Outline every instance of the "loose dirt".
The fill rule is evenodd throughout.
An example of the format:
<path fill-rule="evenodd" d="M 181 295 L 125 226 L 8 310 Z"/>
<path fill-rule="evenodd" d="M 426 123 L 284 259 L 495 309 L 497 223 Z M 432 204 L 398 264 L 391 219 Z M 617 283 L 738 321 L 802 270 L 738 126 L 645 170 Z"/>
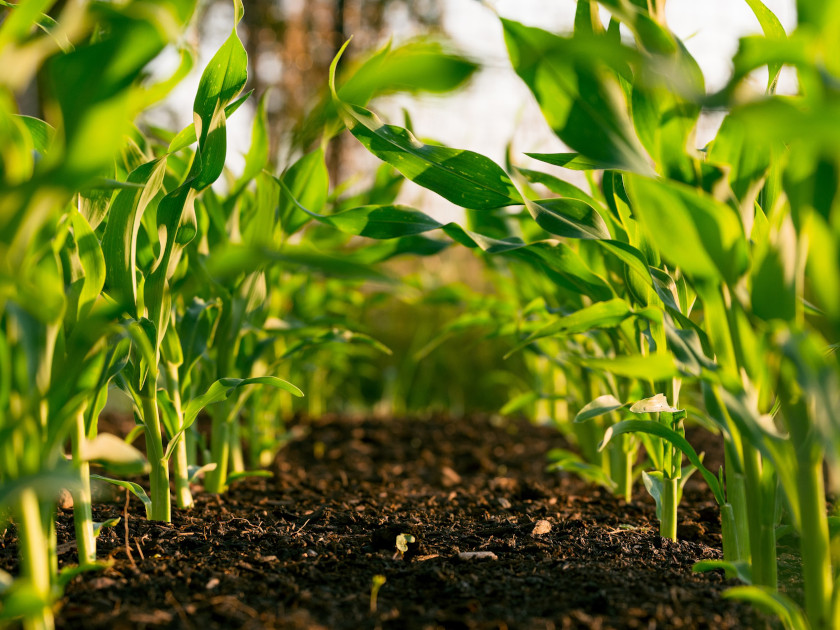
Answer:
<path fill-rule="evenodd" d="M 702 482 L 690 481 L 680 512 L 679 543 L 659 538 L 652 500 L 640 488 L 631 505 L 568 474 L 545 472 L 545 452 L 553 446 L 565 446 L 555 430 L 519 422 L 497 424 L 486 418 L 405 420 L 327 418 L 297 425 L 299 437 L 278 456 L 271 478 L 243 479 L 221 497 L 197 493 L 197 507 L 190 511 L 173 510 L 173 524 L 146 522 L 141 503 L 132 497 L 127 521 L 104 531 L 99 541 L 99 555 L 114 562 L 110 569 L 74 578 L 60 604 L 57 621 L 60 628 L 189 628 L 200 630 L 223 628 L 405 628 L 412 629 L 689 628 L 732 629 L 776 627 L 750 606 L 722 597 L 730 582 L 720 572 L 693 574 L 692 566 L 697 560 L 721 557 L 718 511 Z M 76 562 L 71 512 L 60 510 L 58 528 L 61 564 Z M 15 534 L 11 527 L 0 541 L 0 567 L 15 571 Z M 123 516 L 123 505 L 96 506 L 95 520 Z M 395 545 L 401 533 L 415 537 L 403 554 Z M 374 575 L 386 578 L 373 604 L 371 594 Z"/>

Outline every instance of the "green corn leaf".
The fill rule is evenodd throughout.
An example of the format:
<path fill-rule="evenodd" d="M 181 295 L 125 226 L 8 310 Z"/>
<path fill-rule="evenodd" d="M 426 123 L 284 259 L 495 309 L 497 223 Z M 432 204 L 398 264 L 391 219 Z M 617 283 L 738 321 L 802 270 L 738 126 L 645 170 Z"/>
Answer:
<path fill-rule="evenodd" d="M 168 286 L 170 278 L 178 265 L 182 251 L 195 236 L 197 229 L 197 222 L 193 204 L 198 191 L 193 186 L 183 185 L 165 196 L 159 203 L 157 213 L 157 229 L 160 239 L 161 253 L 145 284 L 144 297 L 149 319 L 154 323 L 158 336 L 155 347 L 159 347 L 170 321 L 171 297 Z"/>
<path fill-rule="evenodd" d="M 278 182 L 288 198 L 302 211 L 322 223 L 336 228 L 344 233 L 376 239 L 390 239 L 414 235 L 443 227 L 442 224 L 421 212 L 405 206 L 365 206 L 351 209 L 330 215 L 320 215 L 310 211 L 297 201 L 279 178 Z"/>
<path fill-rule="evenodd" d="M 338 90 L 339 97 L 345 102 L 364 106 L 374 97 L 396 92 L 405 93 L 431 92 L 440 93 L 456 89 L 466 81 L 478 68 L 478 64 L 451 50 L 446 42 L 417 39 L 395 47 L 389 42 L 374 53 L 357 67 Z M 338 112 L 334 102 L 330 99 L 313 110 L 300 125 L 299 143 L 305 145 L 316 139 L 326 126 L 325 136 L 331 137 L 341 129 Z"/>
<path fill-rule="evenodd" d="M 53 502 L 62 489 L 75 490 L 80 487 L 79 474 L 71 468 L 69 462 L 62 462 L 52 470 L 45 470 L 35 474 L 22 476 L 15 479 L 5 479 L 0 488 L 0 506 L 6 507 L 12 505 L 21 491 L 30 489 L 34 490 L 44 502 Z"/>
<path fill-rule="evenodd" d="M 499 413 L 503 415 L 509 415 L 521 410 L 537 402 L 541 397 L 538 392 L 529 391 L 516 396 L 505 404 L 502 408 Z"/>
<path fill-rule="evenodd" d="M 136 95 L 137 101 L 134 107 L 139 111 L 144 111 L 159 102 L 166 98 L 171 91 L 188 76 L 194 65 L 195 61 L 195 54 L 187 47 L 183 47 L 179 49 L 180 61 L 178 66 L 171 76 L 166 79 L 151 86 L 145 88 Z"/>
<path fill-rule="evenodd" d="M 211 336 L 213 331 L 210 319 L 210 311 L 219 307 L 218 302 L 206 302 L 196 297 L 189 306 L 178 324 L 182 361 L 179 371 L 179 377 L 182 384 L 188 384 L 190 372 L 206 350 L 211 341 Z"/>
<path fill-rule="evenodd" d="M 666 440 L 682 452 L 703 476 L 713 493 L 719 505 L 723 505 L 725 501 L 723 491 L 717 477 L 703 465 L 702 461 L 694 449 L 682 435 L 661 423 L 653 421 L 637 420 L 625 420 L 606 428 L 603 441 L 599 444 L 599 450 L 603 450 L 613 437 L 624 434 L 640 432 L 650 434 Z"/>
<path fill-rule="evenodd" d="M 724 592 L 724 598 L 747 601 L 779 617 L 786 630 L 811 630 L 811 627 L 800 607 L 789 597 L 771 588 L 757 585 L 732 587 Z"/>
<path fill-rule="evenodd" d="M 172 140 L 167 150 L 167 153 L 174 153 L 194 144 L 197 140 L 195 125 L 191 123 L 177 134 Z M 227 119 L 253 94 L 254 90 L 251 90 L 246 93 L 225 107 L 224 112 Z"/>
<path fill-rule="evenodd" d="M 108 29 L 101 29 L 99 36 L 65 54 L 53 56 L 45 66 L 44 84 L 50 100 L 60 111 L 64 152 L 61 170 L 74 183 L 95 176 L 108 166 L 123 145 L 123 135 L 130 133 L 135 113 L 131 111 L 131 89 L 145 67 L 165 46 L 167 37 L 175 34 L 164 32 L 165 27 L 149 13 L 135 16 L 126 12 L 118 19 L 110 19 Z"/>
<path fill-rule="evenodd" d="M 282 356 L 284 359 L 306 349 L 332 343 L 361 343 L 372 347 L 386 355 L 391 355 L 392 351 L 386 346 L 369 335 L 348 330 L 343 330 L 335 328 L 316 337 L 302 339 L 291 346 Z"/>
<path fill-rule="evenodd" d="M 330 88 L 337 107 L 349 131 L 375 156 L 393 166 L 409 179 L 462 207 L 477 210 L 487 210 L 522 203 L 521 197 L 506 173 L 490 159 L 474 152 L 421 143 L 409 130 L 397 126 L 384 124 L 374 113 L 364 108 L 341 101 L 336 90 L 335 73 L 339 59 L 347 45 L 348 40 L 330 65 Z"/>
<path fill-rule="evenodd" d="M 134 475 L 148 472 L 149 466 L 144 455 L 134 447 L 114 435 L 107 433 L 101 433 L 91 440 L 82 445 L 81 454 L 83 460 L 100 464 L 106 467 L 109 471 L 122 475 Z"/>
<path fill-rule="evenodd" d="M 597 328 L 609 328 L 617 326 L 633 313 L 625 301 L 617 297 L 608 301 L 600 302 L 581 309 L 550 323 L 531 334 L 505 355 L 505 359 L 538 339 L 554 336 L 569 335 L 584 332 Z"/>
<path fill-rule="evenodd" d="M 200 466 L 194 465 L 188 467 L 188 475 L 190 483 L 197 483 L 197 480 L 201 477 L 207 472 L 213 471 L 217 468 L 217 464 L 214 462 Z"/>
<path fill-rule="evenodd" d="M 748 585 L 752 584 L 752 572 L 751 565 L 747 562 L 733 562 L 722 560 L 702 560 L 695 563 L 692 567 L 692 572 L 699 573 L 717 570 L 724 570 L 728 577 L 735 576 L 743 582 Z"/>
<path fill-rule="evenodd" d="M 645 488 L 655 502 L 655 515 L 658 520 L 662 520 L 662 504 L 664 491 L 664 476 L 662 472 L 658 471 L 644 472 L 643 470 L 642 475 Z"/>
<path fill-rule="evenodd" d="M 144 505 L 146 510 L 146 518 L 151 519 L 152 502 L 143 488 L 139 485 L 133 482 L 132 482 L 105 477 L 97 474 L 90 474 L 91 479 L 95 479 L 107 482 L 126 489 L 139 498 Z"/>
<path fill-rule="evenodd" d="M 394 92 L 429 92 L 440 93 L 452 91 L 464 83 L 478 68 L 477 64 L 456 53 L 449 51 L 443 42 L 417 40 L 408 42 L 396 48 L 389 42 L 362 64 L 342 86 L 338 93 L 344 102 L 365 106 L 374 96 Z"/>
<path fill-rule="evenodd" d="M 77 319 L 84 319 L 93 307 L 104 286 L 106 278 L 106 268 L 104 256 L 98 240 L 91 227 L 81 213 L 75 211 L 71 216 L 72 223 L 80 261 L 84 272 L 84 284 L 78 302 Z"/>
<path fill-rule="evenodd" d="M 526 198 L 525 205 L 532 217 L 540 227 L 555 235 L 569 238 L 592 239 L 610 239 L 610 234 L 605 222 L 598 212 L 589 204 L 581 200 L 565 198 L 556 199 L 531 200 Z"/>
<path fill-rule="evenodd" d="M 516 168 L 516 173 L 525 178 L 528 182 L 541 184 L 547 188 L 552 192 L 562 197 L 581 200 L 585 202 L 594 208 L 599 208 L 600 204 L 590 195 L 568 182 L 552 175 L 538 171 L 520 168 Z"/>
<path fill-rule="evenodd" d="M 733 209 L 685 185 L 640 177 L 628 176 L 625 183 L 632 202 L 633 210 L 638 216 L 654 242 L 661 250 L 664 258 L 682 269 L 689 276 L 702 278 L 721 279 L 734 285 L 747 269 L 748 263 L 747 243 L 739 216 Z"/>
<path fill-rule="evenodd" d="M 605 371 L 619 376 L 652 381 L 658 381 L 679 376 L 672 357 L 664 354 L 646 355 L 628 355 L 605 359 L 586 359 L 582 362 L 584 366 Z"/>
<path fill-rule="evenodd" d="M 613 168 L 612 164 L 601 163 L 577 153 L 555 153 L 551 154 L 541 153 L 532 153 L 526 152 L 525 155 L 543 162 L 571 170 L 585 171 L 592 170 L 601 170 Z"/>
<path fill-rule="evenodd" d="M 787 233 L 788 239 L 785 243 L 765 243 L 763 250 L 754 263 L 751 272 L 751 281 L 750 301 L 753 313 L 762 320 L 768 321 L 776 319 L 792 323 L 796 316 L 797 308 L 797 298 L 794 278 L 796 265 L 796 247 L 795 236 L 792 229 Z"/>
<path fill-rule="evenodd" d="M 48 17 L 45 13 L 56 0 L 28 0 L 30 1 L 13 3 L 5 1 L 1 5 L 15 10 L 8 12 L 0 28 L 0 49 L 4 50 L 15 42 L 20 42 L 29 36 L 34 24 L 44 24 L 44 17 Z"/>
<path fill-rule="evenodd" d="M 743 202 L 749 202 L 757 196 L 762 182 L 770 166 L 772 145 L 762 142 L 762 137 L 755 135 L 748 136 L 745 129 L 736 116 L 726 116 L 715 138 L 707 149 L 708 161 L 729 166 L 729 177 L 730 185 L 737 198 Z"/>
<path fill-rule="evenodd" d="M 32 139 L 33 145 L 35 150 L 42 154 L 46 154 L 56 133 L 56 129 L 46 122 L 35 117 L 19 115 L 14 116 L 22 122 L 29 132 Z"/>
<path fill-rule="evenodd" d="M 197 190 L 202 190 L 214 182 L 223 171 L 226 157 L 226 121 L 225 108 L 243 89 L 247 80 L 247 54 L 236 32 L 236 26 L 241 19 L 244 11 L 242 0 L 234 0 L 235 18 L 233 30 L 228 38 L 207 65 L 200 80 L 193 107 L 195 116 L 196 134 L 198 139 L 200 167 L 189 186 Z"/>
<path fill-rule="evenodd" d="M 183 438 L 183 434 L 194 422 L 200 412 L 207 406 L 227 399 L 241 388 L 251 385 L 265 385 L 286 391 L 297 397 L 303 397 L 303 391 L 287 381 L 273 376 L 262 376 L 243 379 L 233 378 L 224 378 L 216 381 L 202 394 L 191 399 L 184 408 L 183 415 L 183 424 L 180 430 L 170 439 L 164 457 L 165 461 L 170 458 L 179 440 Z"/>
<path fill-rule="evenodd" d="M 529 27 L 513 21 L 502 19 L 505 40 L 513 67 L 533 93 L 550 127 L 569 147 L 600 167 L 626 170 L 649 174 L 653 171 L 630 123 L 627 103 L 613 69 L 624 67 L 636 58 L 636 53 L 604 38 L 563 38 L 537 28 Z"/>
<path fill-rule="evenodd" d="M 136 318 L 142 314 L 137 312 L 138 293 L 137 280 L 137 240 L 143 214 L 160 190 L 166 170 L 165 160 L 154 160 L 140 166 L 129 174 L 128 181 L 142 185 L 143 189 L 129 188 L 120 190 L 115 199 L 110 210 L 102 242 L 102 249 L 106 264 L 106 281 L 112 297 L 122 304 Z"/>
<path fill-rule="evenodd" d="M 114 527 L 121 521 L 120 517 L 115 517 L 105 521 L 99 522 L 93 521 L 93 527 L 94 537 L 97 538 L 104 528 L 110 527 Z"/>
<path fill-rule="evenodd" d="M 452 245 L 450 241 L 439 240 L 419 235 L 377 242 L 358 249 L 347 257 L 354 263 L 369 265 L 386 261 L 398 256 L 406 255 L 419 256 L 435 256 Z"/>
<path fill-rule="evenodd" d="M 299 158 L 280 178 L 287 189 L 291 193 L 292 199 L 287 195 L 281 193 L 279 216 L 285 235 L 292 235 L 310 220 L 305 211 L 301 210 L 294 200 L 298 200 L 303 207 L 315 213 L 321 213 L 326 204 L 329 191 L 329 176 L 325 161 L 324 151 L 321 147 Z"/>
<path fill-rule="evenodd" d="M 613 395 L 602 395 L 592 401 L 583 407 L 575 416 L 574 421 L 576 423 L 584 422 L 590 419 L 610 413 L 626 407 L 628 404 L 619 402 Z"/>
<path fill-rule="evenodd" d="M 585 480 L 596 483 L 612 491 L 617 488 L 617 484 L 609 476 L 602 467 L 591 464 L 585 461 L 577 454 L 567 450 L 557 448 L 549 451 L 547 458 L 550 462 L 546 469 L 550 472 L 557 471 L 563 471 L 575 474 Z"/>
<path fill-rule="evenodd" d="M 0 609 L 0 621 L 11 622 L 18 621 L 22 618 L 30 618 L 37 619 L 44 609 L 51 605 L 49 598 L 45 598 L 29 580 L 16 580 L 3 593 L 3 605 Z"/>
<path fill-rule="evenodd" d="M 257 177 L 268 164 L 270 159 L 268 130 L 269 130 L 267 105 L 270 92 L 266 91 L 259 100 L 253 122 L 250 147 L 245 157 L 245 163 L 242 174 L 234 188 L 234 195 L 241 191 L 247 183 Z"/>
<path fill-rule="evenodd" d="M 777 39 L 781 40 L 785 39 L 787 35 L 783 26 L 777 16 L 760 0 L 745 0 L 757 18 L 765 36 L 770 39 Z M 779 62 L 769 63 L 768 91 L 773 92 L 783 64 Z"/>

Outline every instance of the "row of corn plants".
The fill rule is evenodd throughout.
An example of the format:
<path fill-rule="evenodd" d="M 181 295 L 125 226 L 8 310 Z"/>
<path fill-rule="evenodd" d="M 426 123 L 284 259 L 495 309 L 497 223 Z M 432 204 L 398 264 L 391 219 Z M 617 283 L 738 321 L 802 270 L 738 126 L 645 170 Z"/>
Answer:
<path fill-rule="evenodd" d="M 825 466 L 836 477 L 839 448 L 836 350 L 840 285 L 838 250 L 837 47 L 840 1 L 799 0 L 797 29 L 788 35 L 774 14 L 759 0 L 746 0 L 765 34 L 741 39 L 730 82 L 719 93 L 707 94 L 699 67 L 665 23 L 665 2 L 578 1 L 573 35 L 565 36 L 501 19 L 512 67 L 531 91 L 552 131 L 571 149 L 565 153 L 528 155 L 543 163 L 585 173 L 590 186 L 585 191 L 547 172 L 519 168 L 511 156 L 505 170 L 482 155 L 418 139 L 410 128 L 386 123 L 336 85 L 334 61 L 330 93 L 347 129 L 369 151 L 409 179 L 468 211 L 467 224 L 441 224 L 418 210 L 393 204 L 368 205 L 325 216 L 304 206 L 282 182 L 283 193 L 316 220 L 355 235 L 401 241 L 438 229 L 458 244 L 512 260 L 506 273 L 518 279 L 530 275 L 545 279 L 518 283 L 520 312 L 503 320 L 495 331 L 516 337 L 513 349 L 530 351 L 541 384 L 522 400 L 550 402 L 547 411 L 576 436 L 582 455 L 558 454 L 559 464 L 614 487 L 629 499 L 638 453 L 644 445 L 644 484 L 656 502 L 662 536 L 676 539 L 680 495 L 687 475 L 699 470 L 720 506 L 725 561 L 701 563 L 697 569 L 724 568 L 748 583 L 728 592 L 776 611 L 788 627 L 822 629 L 840 627 L 840 590 L 824 481 Z M 805 593 L 802 608 L 777 590 L 776 537 L 787 528 L 799 533 Z M 727 460 L 721 471 L 709 471 L 685 437 L 684 422 L 689 416 L 719 431 Z M 704 109 L 727 113 L 715 138 L 704 147 L 696 148 L 696 125 Z M 799 92 L 782 96 L 774 92 L 784 66 L 796 69 Z M 763 90 L 750 89 L 760 67 L 769 75 Z M 608 25 L 600 20 L 601 7 L 610 13 Z"/>
<path fill-rule="evenodd" d="M 171 521 L 173 496 L 178 509 L 193 506 L 192 483 L 203 474 L 205 490 L 221 494 L 235 479 L 263 472 L 287 438 L 280 420 L 291 412 L 290 395 L 302 397 L 295 380 L 311 391 L 309 411 L 316 415 L 326 409 L 337 376 L 353 375 L 375 354 L 390 351 L 365 331 L 358 310 L 375 291 L 362 286 L 371 283 L 387 296 L 397 282 L 375 266 L 399 254 L 436 252 L 434 241 L 361 249 L 339 230 L 318 227 L 283 191 L 315 213 L 343 207 L 393 201 L 404 178 L 392 169 L 383 169 L 372 185 L 350 197 L 331 190 L 325 158 L 326 144 L 341 123 L 329 98 L 303 126 L 320 138 L 275 177 L 269 149 L 266 94 L 256 104 L 251 143 L 241 174 L 227 171 L 227 121 L 247 99 L 247 56 L 235 29 L 244 11 L 242 0 L 234 0 L 232 31 L 202 72 L 192 107 L 193 123 L 178 131 L 135 125 L 139 115 L 163 99 L 191 70 L 196 58 L 184 34 L 196 11 L 196 0 L 132 0 L 124 3 L 74 2 L 55 10 L 50 0 L 1 3 L 0 54 L 4 67 L 0 90 L 0 519 L 15 522 L 20 562 L 16 579 L 0 571 L 0 624 L 21 619 L 25 628 L 52 628 L 52 609 L 65 584 L 80 572 L 106 566 L 96 556 L 96 538 L 103 525 L 92 520 L 91 479 L 115 483 L 140 498 L 150 519 Z M 347 92 L 360 102 L 394 90 L 445 92 L 464 82 L 477 65 L 431 42 L 413 42 L 377 52 L 347 81 Z M 59 570 L 55 526 L 58 493 L 68 488 L 72 494 L 79 564 Z M 124 440 L 98 430 L 99 413 L 117 389 L 130 401 L 137 426 Z M 169 77 L 154 82 L 148 67 L 166 46 L 180 51 L 180 62 Z M 16 100 L 36 88 L 43 116 L 20 115 Z M 209 416 L 210 431 L 197 431 L 200 414 Z M 146 484 L 125 479 L 145 473 Z M 142 435 L 145 449 L 132 446 Z"/>
<path fill-rule="evenodd" d="M 194 123 L 178 133 L 134 127 L 135 116 L 166 95 L 193 65 L 188 48 L 172 78 L 153 85 L 143 78 L 147 63 L 179 36 L 195 10 L 192 1 L 68 5 L 56 21 L 49 17 L 50 1 L 11 4 L 0 28 L 0 53 L 12 70 L 3 77 L 0 309 L 0 501 L 17 525 L 22 561 L 18 580 L 2 576 L 3 619 L 23 617 L 26 627 L 51 627 L 51 606 L 64 582 L 80 570 L 97 567 L 90 504 L 90 465 L 105 464 L 116 477 L 149 469 L 149 493 L 135 483 L 110 478 L 142 498 L 151 519 L 171 519 L 170 480 L 180 509 L 192 505 L 190 483 L 201 473 L 213 493 L 270 462 L 285 437 L 276 420 L 305 379 L 313 414 L 326 408 L 326 370 L 352 374 L 354 357 L 387 350 L 358 325 L 359 312 L 369 297 L 360 281 L 392 282 L 373 265 L 398 255 L 433 255 L 454 242 L 485 253 L 503 298 L 453 322 L 443 336 L 477 325 L 514 340 L 510 352 L 523 352 L 538 382 L 507 409 L 534 404 L 577 441 L 580 453 L 554 452 L 555 464 L 610 486 L 629 500 L 638 471 L 655 500 L 663 537 L 676 538 L 680 492 L 689 473 L 700 471 L 721 507 L 725 561 L 698 568 L 724 568 L 750 583 L 730 593 L 772 607 L 790 627 L 836 628 L 840 616 L 823 482 L 824 461 L 836 470 L 837 440 L 835 340 L 838 320 L 837 171 L 833 116 L 836 87 L 832 30 L 840 21 L 840 2 L 799 2 L 799 27 L 789 35 L 759 0 L 748 1 L 766 35 L 742 39 L 729 86 L 708 96 L 698 66 L 664 23 L 664 3 L 579 1 L 572 37 L 501 20 L 513 68 L 532 92 L 550 127 L 571 152 L 530 156 L 548 165 L 585 172 L 590 187 L 585 191 L 547 172 L 518 167 L 512 154 L 503 169 L 482 155 L 416 139 L 410 127 L 384 124 L 366 105 L 372 97 L 395 89 L 445 91 L 466 79 L 476 66 L 431 44 L 382 49 L 338 86 L 333 63 L 330 94 L 303 127 L 321 141 L 279 174 L 272 176 L 266 134 L 266 96 L 259 102 L 244 171 L 236 177 L 225 170 L 227 120 L 246 99 L 247 59 L 235 31 L 244 7 L 235 1 L 232 33 L 204 70 L 193 106 Z M 330 194 L 324 148 L 344 127 L 384 163 L 371 187 L 357 195 Z M 800 533 L 805 589 L 804 610 L 776 590 L 776 538 L 780 525 Z M 59 572 L 55 549 L 55 496 L 61 487 L 73 490 L 80 567 Z M 394 200 L 405 177 L 468 210 L 465 224 L 439 222 Z M 98 432 L 97 418 L 113 385 L 131 399 L 138 428 L 123 442 Z M 709 471 L 684 436 L 684 421 L 691 417 L 721 432 L 727 461 L 723 471 Z M 704 107 L 729 112 L 713 142 L 696 150 L 694 130 Z M 39 74 L 45 120 L 17 115 L 14 100 Z M 781 66 L 797 68 L 800 94 L 774 96 Z M 764 94 L 744 94 L 752 70 L 766 66 L 770 75 Z M 212 419 L 210 433 L 197 431 L 196 420 L 204 409 Z M 129 444 L 143 434 L 148 461 Z M 600 21 L 599 5 L 611 13 L 608 25 Z M 335 277 L 311 287 L 311 275 Z"/>

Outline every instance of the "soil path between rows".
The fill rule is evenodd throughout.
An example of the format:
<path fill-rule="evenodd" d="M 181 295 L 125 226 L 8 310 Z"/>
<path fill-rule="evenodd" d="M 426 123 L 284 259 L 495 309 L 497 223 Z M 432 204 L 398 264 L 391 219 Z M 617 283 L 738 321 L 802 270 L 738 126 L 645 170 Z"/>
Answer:
<path fill-rule="evenodd" d="M 110 569 L 74 578 L 61 603 L 57 621 L 61 628 L 186 628 L 202 630 L 221 628 L 465 628 L 647 628 L 762 628 L 774 625 L 748 605 L 723 598 L 723 592 L 736 582 L 725 580 L 721 572 L 694 574 L 691 567 L 697 560 L 721 557 L 717 509 L 703 485 L 690 482 L 680 513 L 679 543 L 659 538 L 651 499 L 640 488 L 631 505 L 566 473 L 546 473 L 546 451 L 564 444 L 555 430 L 522 422 L 496 423 L 487 418 L 355 419 L 328 417 L 296 425 L 297 438 L 280 453 L 270 478 L 245 479 L 221 497 L 199 493 L 197 508 L 188 512 L 174 510 L 173 524 L 146 522 L 140 503 L 132 498 L 126 532 L 124 521 L 101 535 L 99 554 L 114 561 Z M 76 562 L 71 513 L 59 514 L 60 559 L 64 563 Z M 15 538 L 12 528 L 0 543 L 0 566 L 14 570 Z M 123 516 L 123 505 L 96 506 L 95 520 Z M 395 546 L 400 533 L 416 540 L 403 555 Z M 373 610 L 371 596 L 373 576 L 385 576 Z M 463 552 L 481 552 L 490 559 L 464 559 Z"/>

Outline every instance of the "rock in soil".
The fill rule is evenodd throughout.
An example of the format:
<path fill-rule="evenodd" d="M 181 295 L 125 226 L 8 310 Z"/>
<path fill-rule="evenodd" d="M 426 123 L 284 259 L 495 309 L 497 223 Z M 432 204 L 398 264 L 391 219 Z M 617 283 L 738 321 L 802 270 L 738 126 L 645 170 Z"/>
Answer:
<path fill-rule="evenodd" d="M 189 628 L 207 630 L 236 628 L 435 629 L 707 628 L 716 630 L 779 627 L 746 604 L 722 598 L 723 591 L 736 584 L 719 573 L 693 574 L 692 565 L 700 559 L 721 558 L 718 515 L 708 489 L 692 479 L 686 489 L 680 524 L 680 543 L 658 537 L 653 502 L 640 487 L 630 504 L 564 473 L 545 472 L 545 453 L 551 447 L 567 447 L 553 429 L 514 422 L 501 426 L 484 418 L 360 420 L 327 417 L 313 422 L 277 457 L 273 478 L 244 479 L 221 497 L 197 494 L 197 506 L 188 512 L 173 508 L 173 524 L 146 522 L 142 505 L 131 497 L 127 539 L 123 523 L 102 532 L 98 554 L 114 564 L 100 573 L 77 576 L 69 585 L 56 613 L 59 628 Z M 58 529 L 62 565 L 77 562 L 71 512 L 60 511 Z M 11 527 L 0 540 L 0 568 L 17 572 L 15 533 Z M 101 505 L 93 508 L 96 521 L 122 516 L 122 505 Z M 370 611 L 373 576 L 385 576 L 374 613 Z M 411 534 L 416 542 L 403 554 L 395 546 L 399 534 Z M 494 561 L 461 561 L 459 553 L 493 554 Z"/>

